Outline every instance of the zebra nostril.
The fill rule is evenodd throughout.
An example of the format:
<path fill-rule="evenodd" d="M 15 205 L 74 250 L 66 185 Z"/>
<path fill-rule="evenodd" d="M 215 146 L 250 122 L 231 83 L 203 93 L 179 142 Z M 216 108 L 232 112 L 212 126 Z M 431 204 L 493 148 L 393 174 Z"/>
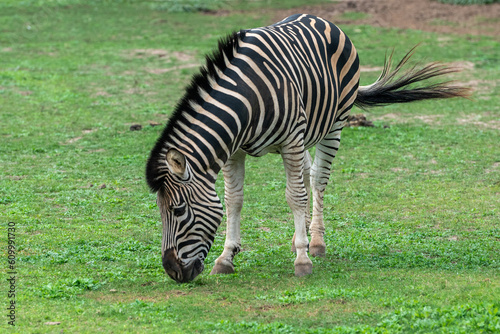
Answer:
<path fill-rule="evenodd" d="M 162 258 L 162 263 L 166 273 L 174 280 L 180 283 L 185 283 L 191 281 L 195 278 L 202 272 L 204 268 L 204 264 L 202 259 L 197 258 L 189 262 L 185 263 L 178 258 L 176 250 L 172 248 L 165 251 Z"/>
<path fill-rule="evenodd" d="M 203 271 L 204 267 L 204 265 L 203 261 L 198 258 L 197 258 L 194 263 L 194 270 L 198 272 L 198 273 L 202 273 L 200 272 Z"/>
<path fill-rule="evenodd" d="M 197 258 L 194 260 L 193 260 L 189 266 L 189 276 L 190 277 L 186 277 L 186 279 L 190 280 L 194 280 L 204 269 L 204 263 L 201 259 Z M 188 275 L 184 275 L 187 276 L 188 276 Z"/>
<path fill-rule="evenodd" d="M 169 269 L 165 269 L 165 271 L 169 277 L 176 281 L 179 281 L 178 274 L 178 273 Z"/>

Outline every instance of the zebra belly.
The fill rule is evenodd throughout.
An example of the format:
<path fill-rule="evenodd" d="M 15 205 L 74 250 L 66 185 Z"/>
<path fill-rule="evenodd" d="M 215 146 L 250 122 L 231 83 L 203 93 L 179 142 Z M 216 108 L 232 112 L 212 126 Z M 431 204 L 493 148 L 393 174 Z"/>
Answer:
<path fill-rule="evenodd" d="M 247 148 L 242 147 L 241 149 L 247 154 L 254 157 L 260 157 L 265 155 L 269 153 L 276 154 L 282 153 L 281 152 L 281 146 L 279 145 L 274 145 L 263 148 L 261 147 L 257 149 Z"/>
<path fill-rule="evenodd" d="M 304 144 L 306 150 L 313 147 L 325 137 L 332 129 L 336 121 L 332 120 L 329 124 L 325 124 L 320 128 L 316 128 L 312 127 L 309 132 L 306 132 L 305 136 L 305 140 Z"/>

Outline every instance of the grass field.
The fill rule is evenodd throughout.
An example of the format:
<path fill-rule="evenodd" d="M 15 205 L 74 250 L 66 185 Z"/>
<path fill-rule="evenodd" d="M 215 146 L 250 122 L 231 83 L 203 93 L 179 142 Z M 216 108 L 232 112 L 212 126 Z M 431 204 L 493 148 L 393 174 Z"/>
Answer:
<path fill-rule="evenodd" d="M 476 89 L 472 100 L 462 99 L 386 107 L 367 113 L 375 128 L 345 128 L 325 201 L 327 257 L 314 259 L 313 276 L 294 278 L 290 243 L 293 232 L 292 216 L 284 198 L 285 178 L 279 155 L 247 160 L 246 197 L 243 212 L 242 253 L 235 258 L 236 273 L 224 276 L 208 275 L 223 247 L 225 224 L 220 227 L 203 273 L 193 283 L 178 285 L 164 274 L 160 255 L 161 225 L 154 195 L 149 192 L 144 179 L 145 161 L 162 127 L 148 125 L 152 122 L 165 123 L 191 77 L 220 37 L 233 30 L 271 24 L 271 9 L 264 14 L 254 2 L 248 12 L 235 11 L 221 17 L 205 13 L 172 13 L 144 2 L 64 1 L 8 1 L 0 5 L 0 248 L 3 254 L 1 288 L 2 312 L 1 330 L 16 333 L 190 333 L 194 332 L 289 333 L 491 333 L 500 332 L 500 134 L 499 41 L 493 37 L 445 35 L 418 31 L 347 25 L 342 27 L 357 47 L 363 67 L 381 67 L 386 51 L 395 46 L 398 59 L 415 44 L 422 42 L 415 57 L 427 61 L 439 60 L 464 65 L 466 70 L 452 77 Z M 15 241 L 15 266 L 8 265 L 8 239 Z M 12 268 L 16 271 L 15 298 L 10 296 L 8 279 Z M 379 72 L 362 72 L 362 84 L 373 83 Z M 15 301 L 15 327 L 8 324 L 9 302 Z M 141 131 L 129 131 L 131 124 L 142 124 Z M 222 197 L 222 177 L 216 185 Z M 16 228 L 9 236 L 9 222 Z"/>

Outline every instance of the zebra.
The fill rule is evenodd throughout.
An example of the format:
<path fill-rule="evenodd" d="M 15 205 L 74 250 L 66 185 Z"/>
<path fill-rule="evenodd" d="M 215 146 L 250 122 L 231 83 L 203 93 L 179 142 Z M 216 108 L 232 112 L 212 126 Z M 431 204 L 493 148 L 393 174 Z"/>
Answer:
<path fill-rule="evenodd" d="M 341 133 L 353 105 L 363 108 L 437 98 L 465 97 L 468 93 L 467 89 L 440 83 L 413 88 L 408 85 L 458 70 L 434 62 L 420 69 L 413 68 L 400 75 L 400 70 L 414 52 L 413 48 L 393 70 L 391 56 L 387 57 L 380 77 L 370 86 L 359 86 L 360 67 L 357 51 L 348 37 L 335 25 L 322 18 L 306 14 L 297 14 L 269 26 L 235 32 L 221 39 L 215 52 L 206 57 L 206 64 L 193 78 L 152 150 L 146 165 L 146 179 L 151 191 L 156 193 L 163 227 L 161 249 L 162 263 L 166 273 L 177 282 L 189 282 L 203 271 L 206 258 L 223 217 L 223 207 L 215 190 L 215 181 L 221 169 L 224 177 L 225 202 L 227 219 L 226 237 L 222 254 L 216 259 L 211 274 L 234 273 L 233 258 L 241 249 L 240 228 L 246 155 L 259 157 L 269 153 L 281 154 L 285 169 L 286 179 L 286 200 L 293 214 L 295 231 L 291 249 L 296 252 L 294 267 L 296 277 L 312 274 L 312 262 L 307 253 L 313 256 L 324 256 L 326 251 L 324 239 L 323 204 L 324 193 L 330 176 L 332 162 L 339 148 Z M 307 149 L 316 147 L 314 161 Z M 309 210 L 312 198 L 312 218 Z M 308 243 L 307 225 L 311 238 Z"/>

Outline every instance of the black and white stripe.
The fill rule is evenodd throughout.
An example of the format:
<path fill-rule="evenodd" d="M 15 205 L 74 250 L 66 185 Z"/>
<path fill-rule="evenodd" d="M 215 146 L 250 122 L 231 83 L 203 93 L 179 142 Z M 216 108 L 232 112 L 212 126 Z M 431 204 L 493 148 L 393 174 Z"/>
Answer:
<path fill-rule="evenodd" d="M 189 281 L 203 270 L 203 262 L 212 244 L 216 230 L 222 218 L 222 207 L 214 189 L 215 179 L 222 168 L 224 173 L 226 206 L 228 227 L 224 252 L 217 260 L 213 273 L 232 272 L 232 258 L 240 250 L 240 213 L 243 201 L 244 155 L 261 156 L 267 153 L 278 153 L 282 155 L 287 176 L 287 200 L 294 214 L 295 227 L 294 248 L 297 253 L 295 268 L 297 276 L 311 273 L 312 264 L 306 253 L 308 245 L 306 226 L 310 222 L 309 203 L 310 187 L 313 194 L 313 215 L 310 227 L 311 239 L 309 250 L 312 255 L 324 255 L 323 195 L 330 174 L 331 164 L 339 147 L 341 131 L 352 105 L 368 106 L 399 102 L 464 95 L 465 91 L 443 85 L 436 85 L 421 89 L 406 89 L 407 84 L 450 72 L 447 68 L 436 65 L 395 78 L 408 56 L 392 72 L 388 61 L 380 79 L 371 86 L 359 87 L 359 62 L 356 50 L 347 36 L 336 25 L 317 17 L 305 14 L 292 16 L 273 25 L 234 33 L 219 42 L 218 50 L 206 60 L 207 64 L 193 80 L 151 153 L 146 170 L 148 184 L 153 191 L 158 192 L 158 201 L 163 223 L 162 255 L 167 273 L 178 281 Z M 315 158 L 313 163 L 307 149 L 316 146 Z"/>

